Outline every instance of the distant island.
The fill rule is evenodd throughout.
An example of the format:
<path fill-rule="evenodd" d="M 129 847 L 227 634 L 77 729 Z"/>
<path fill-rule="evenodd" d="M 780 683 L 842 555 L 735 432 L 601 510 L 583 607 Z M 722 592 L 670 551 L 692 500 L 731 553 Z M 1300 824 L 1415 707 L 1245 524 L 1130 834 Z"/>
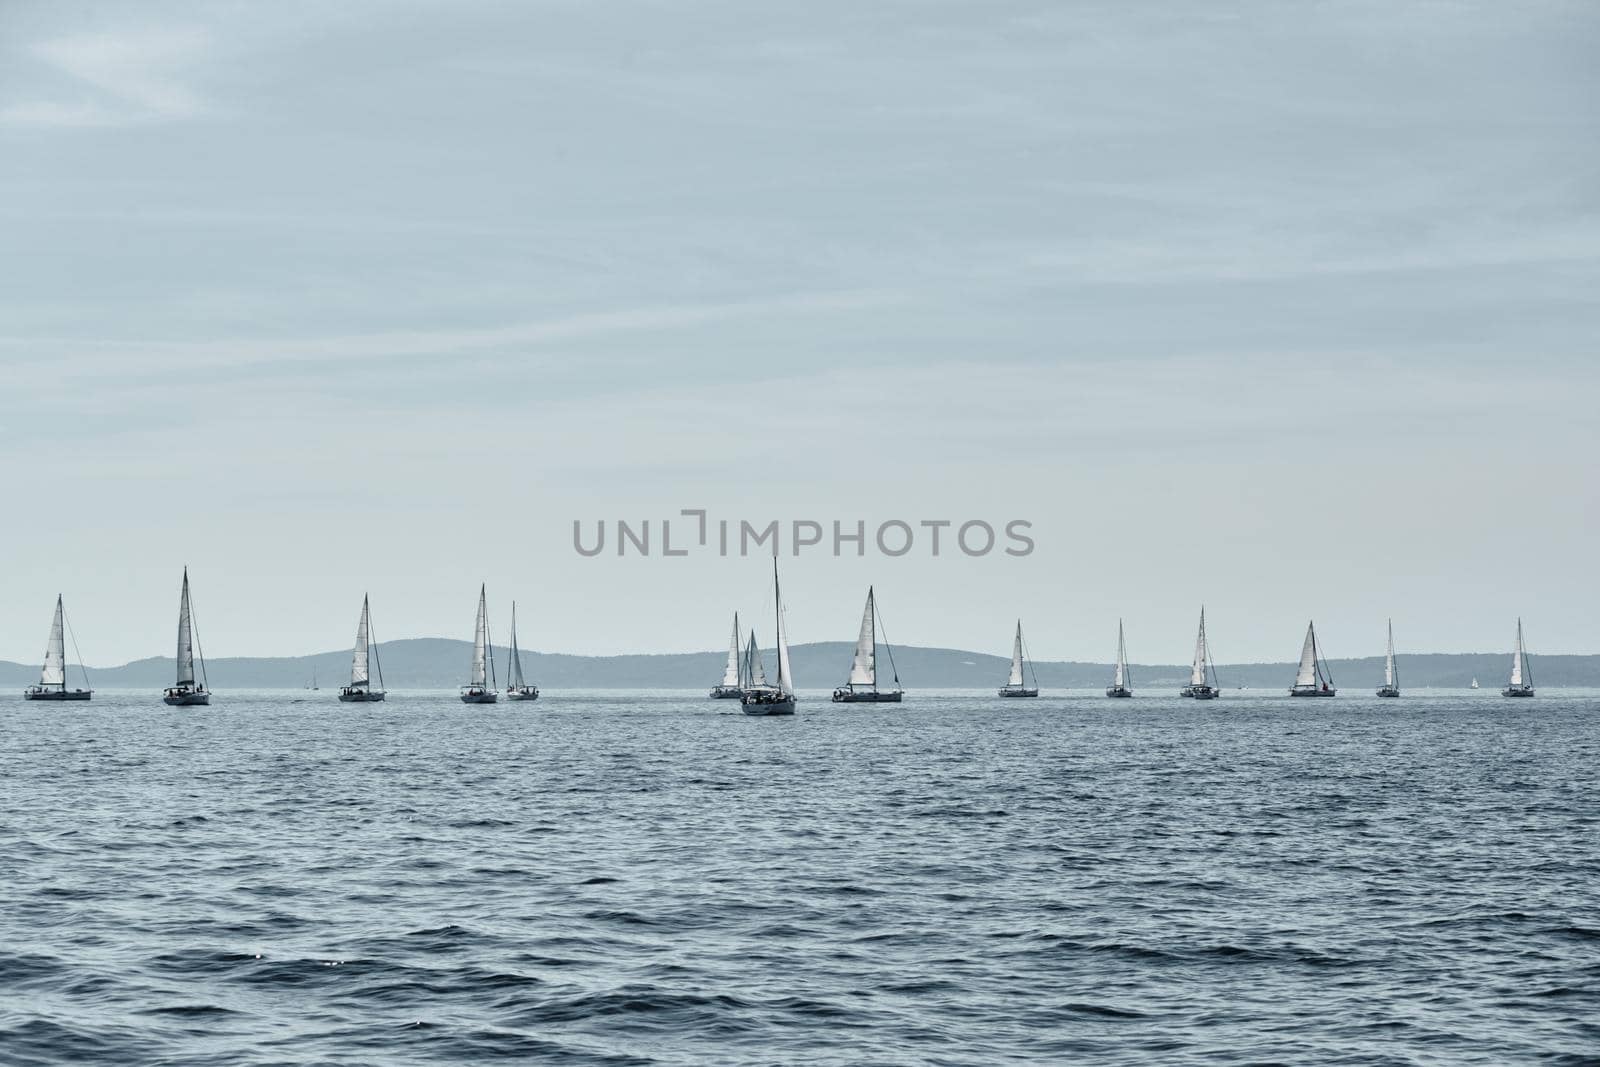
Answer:
<path fill-rule="evenodd" d="M 528 678 L 545 688 L 709 689 L 721 676 L 727 652 L 646 655 L 582 656 L 524 651 L 522 657 Z M 351 656 L 348 649 L 298 657 L 274 658 L 223 658 L 207 661 L 207 673 L 214 688 L 302 688 L 315 675 L 322 688 L 336 688 L 348 678 Z M 390 641 L 380 647 L 385 684 L 392 689 L 453 689 L 465 680 L 471 656 L 471 642 L 436 637 Z M 906 688 L 995 688 L 1005 680 L 1010 660 L 1000 656 L 954 649 L 896 646 L 893 658 Z M 1509 652 L 1447 654 L 1435 653 L 1402 655 L 1400 663 L 1404 688 L 1465 688 L 1475 676 L 1486 690 L 1499 688 L 1509 667 Z M 795 675 L 802 689 L 827 689 L 841 682 L 847 673 L 854 645 L 845 641 L 796 645 L 792 650 Z M 1539 687 L 1600 687 L 1600 655 L 1546 655 L 1533 659 Z M 162 656 L 113 667 L 89 668 L 93 685 L 105 688 L 160 688 L 173 682 L 174 660 Z M 1112 677 L 1111 663 L 1042 660 L 1034 665 L 1040 686 L 1047 689 L 1103 688 Z M 1287 689 L 1295 674 L 1295 663 L 1218 664 L 1217 671 L 1223 688 Z M 1351 693 L 1378 686 L 1383 676 L 1382 656 L 1329 661 L 1338 686 Z M 1177 690 L 1189 675 L 1188 664 L 1131 664 L 1135 691 Z M 0 686 L 24 687 L 39 680 L 39 665 L 0 661 Z M 505 648 L 496 648 L 495 659 L 504 674 Z M 883 656 L 878 667 L 886 673 L 889 663 Z"/>

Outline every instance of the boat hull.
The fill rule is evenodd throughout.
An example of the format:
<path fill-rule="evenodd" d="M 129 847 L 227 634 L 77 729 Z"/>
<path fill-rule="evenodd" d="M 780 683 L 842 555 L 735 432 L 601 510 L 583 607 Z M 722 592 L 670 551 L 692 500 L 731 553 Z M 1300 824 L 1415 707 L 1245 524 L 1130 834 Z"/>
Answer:
<path fill-rule="evenodd" d="M 1005 698 L 1036 698 L 1040 692 L 1037 688 L 1015 687 L 1007 686 L 998 689 L 998 696 Z"/>
<path fill-rule="evenodd" d="M 1220 698 L 1220 691 L 1210 686 L 1190 686 L 1185 688 L 1179 693 L 1182 697 L 1200 700 L 1211 700 Z"/>
<path fill-rule="evenodd" d="M 210 692 L 201 690 L 167 690 L 163 697 L 163 701 L 166 705 L 180 707 L 209 705 Z"/>
<path fill-rule="evenodd" d="M 525 687 L 518 688 L 514 687 L 507 690 L 505 696 L 510 701 L 533 701 L 539 698 L 539 690 L 535 687 Z"/>
<path fill-rule="evenodd" d="M 858 702 L 873 703 L 898 703 L 902 702 L 903 691 L 882 692 L 874 690 L 868 691 L 864 690 L 860 691 L 843 688 L 834 690 L 831 701 L 841 703 L 854 703 Z"/>
<path fill-rule="evenodd" d="M 345 688 L 340 691 L 338 698 L 340 702 L 384 702 L 386 698 L 386 692 L 379 690 L 355 689 Z"/>
<path fill-rule="evenodd" d="M 29 700 L 56 701 L 90 701 L 92 694 L 92 690 L 61 690 L 30 688 L 24 692 L 24 699 Z"/>
<path fill-rule="evenodd" d="M 796 700 L 793 696 L 784 698 L 755 698 L 747 697 L 741 701 L 742 712 L 749 716 L 759 717 L 774 716 L 791 716 L 795 714 Z"/>
<path fill-rule="evenodd" d="M 1296 686 L 1289 689 L 1289 695 L 1293 697 L 1335 697 L 1338 690 L 1331 688 L 1300 687 Z"/>
<path fill-rule="evenodd" d="M 741 699 L 744 695 L 743 690 L 737 687 L 719 686 L 713 688 L 709 693 L 708 699 Z"/>
<path fill-rule="evenodd" d="M 1532 686 L 1522 686 L 1520 687 L 1508 687 L 1504 690 L 1502 696 L 1509 698 L 1531 698 L 1536 694 Z"/>
<path fill-rule="evenodd" d="M 1400 690 L 1396 687 L 1386 687 L 1379 688 L 1376 692 L 1376 695 L 1381 698 L 1398 698 L 1400 695 Z"/>
<path fill-rule="evenodd" d="M 1125 687 L 1112 686 L 1105 691 L 1108 698 L 1131 698 L 1133 694 L 1132 690 Z"/>
<path fill-rule="evenodd" d="M 460 701 L 466 704 L 491 704 L 497 702 L 498 695 L 494 690 L 475 688 L 470 688 L 461 692 Z"/>

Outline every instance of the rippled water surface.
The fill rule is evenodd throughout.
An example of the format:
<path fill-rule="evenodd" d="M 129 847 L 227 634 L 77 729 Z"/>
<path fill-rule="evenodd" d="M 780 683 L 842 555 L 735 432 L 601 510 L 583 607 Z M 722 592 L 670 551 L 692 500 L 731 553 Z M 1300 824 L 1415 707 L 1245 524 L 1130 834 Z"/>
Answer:
<path fill-rule="evenodd" d="M 323 693 L 222 693 L 210 709 L 164 709 L 145 693 L 101 693 L 91 705 L 0 704 L 0 1063 L 456 1063 L 487 1058 L 574 1063 L 1381 1062 L 1596 1062 L 1600 1054 L 1600 703 L 1593 694 L 1548 692 L 1522 703 L 1487 693 L 1302 701 L 1245 693 L 1208 705 L 1159 696 L 1115 702 L 1087 693 L 1004 703 L 986 694 L 914 695 L 904 706 L 836 707 L 812 694 L 794 719 L 753 720 L 696 694 L 548 694 L 538 704 L 464 708 L 449 694 L 396 694 L 383 706 L 340 706 Z"/>

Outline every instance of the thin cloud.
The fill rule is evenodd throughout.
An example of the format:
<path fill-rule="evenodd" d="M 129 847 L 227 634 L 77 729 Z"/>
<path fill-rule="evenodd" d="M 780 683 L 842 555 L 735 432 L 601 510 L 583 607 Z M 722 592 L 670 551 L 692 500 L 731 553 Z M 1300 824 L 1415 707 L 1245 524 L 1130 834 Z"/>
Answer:
<path fill-rule="evenodd" d="M 31 51 L 40 61 L 72 80 L 77 94 L 14 101 L 0 108 L 0 122 L 13 125 L 77 128 L 192 119 L 210 111 L 208 105 L 188 82 L 188 74 L 209 48 L 207 34 L 196 29 L 167 29 L 132 33 L 77 35 L 37 43 Z"/>

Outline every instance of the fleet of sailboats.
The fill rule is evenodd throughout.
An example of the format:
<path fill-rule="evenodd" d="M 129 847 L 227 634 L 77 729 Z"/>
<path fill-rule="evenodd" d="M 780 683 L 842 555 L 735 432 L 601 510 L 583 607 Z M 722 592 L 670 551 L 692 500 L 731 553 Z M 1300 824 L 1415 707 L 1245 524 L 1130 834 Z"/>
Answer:
<path fill-rule="evenodd" d="M 1519 616 L 1517 623 L 1516 640 L 1510 676 L 1502 695 L 1509 698 L 1532 698 L 1535 694 L 1531 665 L 1525 647 L 1522 623 Z"/>
<path fill-rule="evenodd" d="M 745 636 L 736 612 L 723 677 L 709 692 L 712 699 L 739 698 L 746 715 L 793 715 L 797 701 L 776 557 L 773 570 L 774 621 L 777 629 L 777 680 L 769 682 L 753 627 Z M 833 691 L 833 702 L 902 702 L 903 691 L 888 641 L 881 641 L 888 656 L 893 688 L 879 687 L 877 657 L 882 622 L 874 588 L 869 586 L 848 681 Z M 163 691 L 163 702 L 174 707 L 208 705 L 211 698 L 187 569 L 183 568 L 174 683 Z M 94 693 L 79 656 L 84 687 L 67 687 L 66 645 L 69 634 L 62 595 L 58 595 L 39 682 L 23 692 L 25 700 L 89 701 Z M 379 702 L 387 698 L 371 619 L 370 598 L 364 594 L 352 657 L 349 683 L 338 690 L 340 702 Z M 459 688 L 464 703 L 496 703 L 498 696 L 485 584 L 480 585 L 469 681 Z M 1312 621 L 1308 623 L 1295 681 L 1288 694 L 1295 697 L 1332 697 L 1338 693 Z M 1222 695 L 1208 638 L 1205 610 L 1202 605 L 1189 680 L 1179 694 L 1185 698 L 1215 700 Z M 1040 691 L 1018 619 L 1016 623 L 1009 671 L 999 697 L 1037 697 Z M 1535 696 L 1532 666 L 1519 616 L 1509 677 L 1502 694 L 1510 699 Z M 512 603 L 507 700 L 537 700 L 540 690 L 525 680 L 517 634 L 517 609 Z M 1106 697 L 1125 698 L 1133 696 L 1123 620 L 1119 619 L 1116 664 Z M 1381 699 L 1401 696 L 1392 622 L 1388 620 Z M 1470 688 L 1480 688 L 1474 676 Z"/>
<path fill-rule="evenodd" d="M 1025 653 L 1020 618 L 1017 622 L 1010 669 L 1006 683 L 998 691 L 999 696 L 1015 698 L 1035 698 L 1040 694 L 1035 676 L 1031 687 L 1024 682 Z M 1027 662 L 1027 669 L 1029 676 L 1033 674 L 1031 662 Z"/>
<path fill-rule="evenodd" d="M 24 699 L 47 701 L 89 701 L 93 695 L 80 654 L 78 667 L 84 674 L 85 688 L 71 689 L 67 688 L 67 669 L 65 651 L 65 617 L 62 597 L 59 593 L 56 605 L 39 683 L 24 691 Z"/>
<path fill-rule="evenodd" d="M 342 702 L 383 702 L 386 697 L 377 647 L 372 641 L 369 598 L 365 593 L 353 652 L 350 682 L 339 691 L 338 699 Z M 376 669 L 378 683 L 375 688 L 371 682 L 372 669 Z"/>
<path fill-rule="evenodd" d="M 186 566 L 183 573 L 178 630 L 175 684 L 164 691 L 163 702 L 170 706 L 201 706 L 210 704 L 210 693 L 207 687 L 203 654 L 200 650 L 192 605 L 189 581 Z M 196 667 L 197 660 L 199 667 L 197 678 Z"/>
<path fill-rule="evenodd" d="M 475 622 L 473 659 L 468 683 L 461 687 L 460 698 L 463 703 L 476 704 L 488 704 L 497 702 L 497 679 L 495 675 L 488 623 L 485 585 L 480 587 L 480 597 Z"/>
<path fill-rule="evenodd" d="M 877 682 L 876 652 L 877 646 L 877 631 L 881 620 L 877 612 L 874 589 L 869 587 L 856 649 L 847 683 L 833 691 L 832 701 L 844 703 L 863 702 L 902 702 L 903 692 L 893 660 L 892 650 L 885 639 L 884 646 L 889 657 L 894 688 L 889 690 L 880 689 Z"/>
<path fill-rule="evenodd" d="M 1218 699 L 1221 694 L 1207 639 L 1204 607 L 1202 606 L 1196 643 L 1189 684 L 1180 691 L 1180 696 L 1200 700 Z"/>
<path fill-rule="evenodd" d="M 1119 618 L 1118 631 L 1118 647 L 1114 678 L 1106 693 L 1107 698 L 1130 698 L 1134 695 L 1131 686 L 1131 675 L 1127 666 L 1123 622 Z"/>
<path fill-rule="evenodd" d="M 1289 689 L 1289 695 L 1296 697 L 1332 697 L 1336 695 L 1331 674 L 1319 651 L 1313 622 L 1309 623 L 1302 650 L 1299 666 L 1294 685 Z"/>
<path fill-rule="evenodd" d="M 1384 681 L 1382 686 L 1376 691 L 1376 696 L 1384 698 L 1399 698 L 1400 692 L 1395 655 L 1392 620 L 1388 624 L 1387 644 Z"/>
<path fill-rule="evenodd" d="M 789 716 L 794 714 L 797 702 L 790 660 L 778 573 L 776 555 L 773 564 L 774 609 L 777 638 L 777 676 L 775 684 L 767 686 L 763 675 L 760 684 L 753 684 L 741 693 L 741 706 L 745 714 L 752 716 Z M 754 637 L 752 633 L 752 650 L 754 650 Z"/>

